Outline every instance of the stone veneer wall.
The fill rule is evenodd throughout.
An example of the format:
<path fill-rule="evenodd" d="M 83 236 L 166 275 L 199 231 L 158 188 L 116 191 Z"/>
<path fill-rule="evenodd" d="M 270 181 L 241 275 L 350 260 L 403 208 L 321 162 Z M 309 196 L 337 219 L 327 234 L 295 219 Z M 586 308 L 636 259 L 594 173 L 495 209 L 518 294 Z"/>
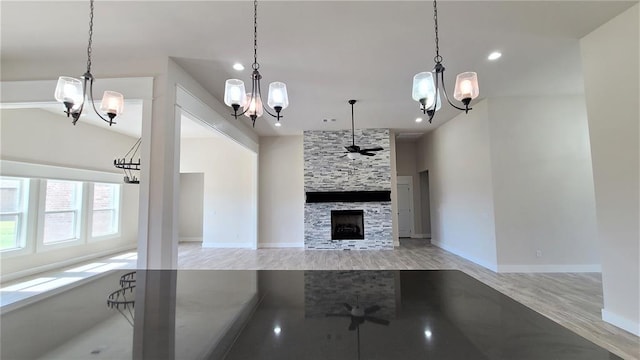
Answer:
<path fill-rule="evenodd" d="M 356 160 L 351 160 L 347 157 L 341 157 L 346 151 L 344 147 L 351 144 L 351 131 L 305 131 L 303 137 L 304 145 L 304 182 L 305 192 L 328 191 L 391 191 L 390 141 L 388 129 L 364 129 L 355 131 L 355 143 L 362 148 L 383 147 L 384 151 L 378 151 L 375 156 L 364 156 Z M 358 202 L 342 203 L 305 203 L 305 221 L 304 240 L 306 249 L 361 250 L 393 249 L 392 215 L 391 202 Z M 365 240 L 331 240 L 331 210 L 364 210 Z"/>

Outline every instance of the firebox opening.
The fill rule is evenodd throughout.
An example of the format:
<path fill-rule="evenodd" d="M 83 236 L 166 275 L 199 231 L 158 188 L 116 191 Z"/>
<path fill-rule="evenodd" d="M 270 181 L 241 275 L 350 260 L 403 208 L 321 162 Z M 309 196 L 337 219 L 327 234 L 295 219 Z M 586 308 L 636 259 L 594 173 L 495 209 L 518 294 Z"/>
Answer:
<path fill-rule="evenodd" d="M 331 210 L 331 240 L 364 240 L 364 210 Z"/>

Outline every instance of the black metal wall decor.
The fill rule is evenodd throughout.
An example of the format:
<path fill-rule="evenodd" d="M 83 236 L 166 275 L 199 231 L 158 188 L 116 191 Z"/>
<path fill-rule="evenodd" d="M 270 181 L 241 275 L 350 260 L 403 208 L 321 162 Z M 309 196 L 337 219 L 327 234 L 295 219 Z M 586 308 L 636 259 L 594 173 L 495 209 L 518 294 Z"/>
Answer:
<path fill-rule="evenodd" d="M 139 180 L 133 173 L 133 171 L 140 171 L 140 167 L 141 163 L 139 155 L 139 150 L 141 143 L 141 138 L 139 138 L 129 151 L 121 158 L 116 158 L 113 163 L 115 167 L 123 170 L 124 174 L 124 182 L 131 184 L 139 184 Z"/>

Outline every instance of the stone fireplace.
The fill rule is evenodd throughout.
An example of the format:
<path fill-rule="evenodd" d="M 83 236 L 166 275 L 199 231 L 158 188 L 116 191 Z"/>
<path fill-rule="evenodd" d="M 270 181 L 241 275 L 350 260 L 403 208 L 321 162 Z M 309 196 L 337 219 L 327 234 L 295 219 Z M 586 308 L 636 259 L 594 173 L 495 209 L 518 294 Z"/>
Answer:
<path fill-rule="evenodd" d="M 372 146 L 381 146 L 385 150 L 377 152 L 375 156 L 364 156 L 357 160 L 342 157 L 345 145 L 349 145 L 351 138 L 351 131 L 304 131 L 304 160 L 306 201 L 304 218 L 305 226 L 305 249 L 366 250 L 393 249 L 392 214 L 390 197 L 391 183 L 390 148 L 389 133 L 388 129 L 365 129 L 356 131 L 356 144 L 367 147 Z"/>

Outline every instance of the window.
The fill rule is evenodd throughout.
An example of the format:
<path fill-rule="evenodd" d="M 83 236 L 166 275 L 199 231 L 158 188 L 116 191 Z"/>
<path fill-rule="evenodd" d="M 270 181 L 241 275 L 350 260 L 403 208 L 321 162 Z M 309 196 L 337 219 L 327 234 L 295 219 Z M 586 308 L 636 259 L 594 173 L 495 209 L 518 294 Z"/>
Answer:
<path fill-rule="evenodd" d="M 119 233 L 119 213 L 120 185 L 116 184 L 95 183 L 93 189 L 92 214 L 92 218 L 91 237 L 97 237 L 111 235 Z"/>
<path fill-rule="evenodd" d="M 28 179 L 4 177 L 0 177 L 0 251 L 20 249 L 24 247 L 26 214 L 28 187 Z"/>
<path fill-rule="evenodd" d="M 43 234 L 43 245 L 79 239 L 81 218 L 80 220 L 82 193 L 82 182 L 51 180 L 46 180 L 45 199 L 44 223 Z"/>

